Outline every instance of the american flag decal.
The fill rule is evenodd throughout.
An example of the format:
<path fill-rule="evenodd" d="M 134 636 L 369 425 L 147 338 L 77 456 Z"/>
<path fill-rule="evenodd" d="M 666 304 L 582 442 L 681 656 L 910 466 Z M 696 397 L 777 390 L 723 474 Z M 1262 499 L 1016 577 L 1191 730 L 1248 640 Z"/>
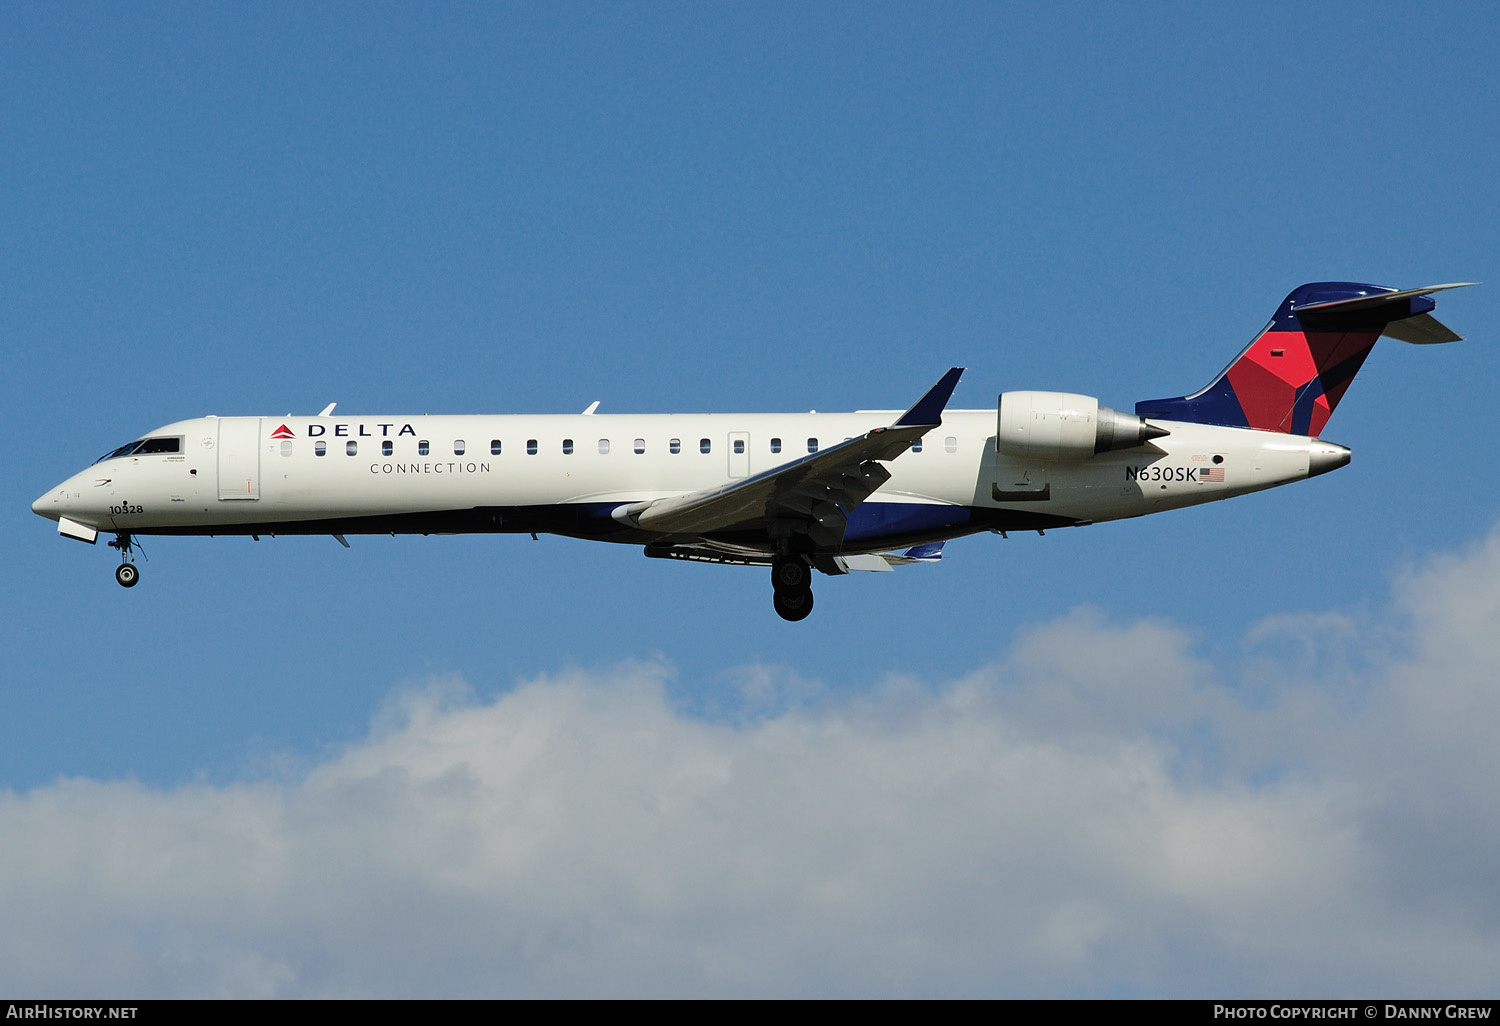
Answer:
<path fill-rule="evenodd" d="M 1215 483 L 1224 483 L 1224 467 L 1214 467 L 1212 468 L 1204 468 L 1198 471 L 1199 479 L 1204 482 Z"/>

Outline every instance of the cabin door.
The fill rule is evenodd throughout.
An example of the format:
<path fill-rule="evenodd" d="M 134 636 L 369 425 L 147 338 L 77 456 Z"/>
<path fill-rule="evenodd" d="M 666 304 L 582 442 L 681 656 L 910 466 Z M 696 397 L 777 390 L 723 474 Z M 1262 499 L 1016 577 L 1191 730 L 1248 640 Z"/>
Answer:
<path fill-rule="evenodd" d="M 259 500 L 260 454 L 259 450 L 260 418 L 219 418 L 219 436 L 217 446 L 219 499 L 224 500 Z"/>

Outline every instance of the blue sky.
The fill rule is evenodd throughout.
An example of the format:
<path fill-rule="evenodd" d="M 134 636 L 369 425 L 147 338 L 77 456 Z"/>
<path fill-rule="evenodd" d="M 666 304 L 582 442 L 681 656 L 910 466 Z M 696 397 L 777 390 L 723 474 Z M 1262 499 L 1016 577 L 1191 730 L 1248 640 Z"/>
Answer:
<path fill-rule="evenodd" d="M 1454 825 L 1498 817 L 1492 795 L 1442 818 L 1431 795 L 1469 795 L 1496 725 L 1494 531 L 1500 473 L 1488 452 L 1500 305 L 1493 284 L 1441 297 L 1439 315 L 1469 341 L 1440 348 L 1381 343 L 1323 434 L 1355 450 L 1349 468 L 1297 487 L 1124 524 L 950 543 L 942 565 L 822 581 L 813 618 L 793 626 L 774 617 L 763 572 L 646 561 L 635 548 L 514 537 L 146 540 L 142 585 L 127 593 L 110 580 L 113 552 L 60 540 L 28 503 L 99 454 L 168 421 L 215 414 L 537 412 L 901 408 L 953 364 L 969 367 L 953 405 L 980 409 L 1015 387 L 1082 391 L 1120 409 L 1206 383 L 1302 281 L 1494 282 L 1497 24 L 1489 6 L 1113 5 L 73 5 L 0 8 L 0 379 L 12 455 L 6 462 L 0 805 L 9 862 L 39 875 L 0 880 L 0 921 L 62 922 L 45 959 L 0 958 L 0 990 L 132 994 L 625 993 L 1050 994 L 1494 993 L 1495 942 L 1500 916 L 1479 868 L 1500 858 L 1500 836 Z M 457 882 L 442 846 L 399 852 L 398 839 L 433 826 L 426 801 L 368 797 L 374 782 L 480 780 L 448 803 L 476 870 Z M 1111 838 L 1145 850 L 1214 854 L 1211 824 L 1267 849 L 1235 879 L 1160 878 L 1151 857 L 1100 868 Z M 122 846 L 54 871 L 36 837 L 86 840 L 102 809 L 120 810 Z M 212 846 L 257 822 L 287 855 L 275 882 Z M 402 971 L 339 920 L 357 905 L 375 934 L 426 910 L 432 930 L 406 939 Z M 215 912 L 189 915 L 149 881 L 162 863 L 188 867 Z M 330 858 L 360 863 L 327 900 L 326 936 L 296 911 Z M 537 858 L 511 867 L 508 810 L 532 793 L 550 803 L 529 822 Z M 759 912 L 829 899 L 839 878 L 848 892 L 811 925 Z M 431 937 L 476 937 L 511 955 L 481 965 Z M 366 780 L 370 818 L 340 819 L 345 780 Z M 1295 920 L 1303 892 L 1328 903 L 1317 931 Z M 895 908 L 881 897 L 921 879 L 929 900 Z M 1011 917 L 1007 879 L 1028 882 L 1032 912 Z M 687 849 L 715 868 L 690 881 L 671 853 Z M 906 818 L 939 839 L 934 851 L 908 851 Z M 1027 823 L 1026 838 L 997 841 L 989 815 Z M 1451 715 L 1455 737 L 1418 728 L 1432 709 Z M 696 936 L 708 961 L 664 971 Z M 1011 790 L 1061 780 L 1051 806 Z M 1408 753 L 1407 784 L 1371 753 Z M 944 853 L 970 867 L 943 891 Z M 545 874 L 577 860 L 577 891 Z M 763 890 L 735 890 L 748 859 Z M 631 869 L 599 855 L 618 838 Z M 1036 951 L 1034 972 L 996 969 Z M 1122 774 L 1143 789 L 1109 798 Z"/>

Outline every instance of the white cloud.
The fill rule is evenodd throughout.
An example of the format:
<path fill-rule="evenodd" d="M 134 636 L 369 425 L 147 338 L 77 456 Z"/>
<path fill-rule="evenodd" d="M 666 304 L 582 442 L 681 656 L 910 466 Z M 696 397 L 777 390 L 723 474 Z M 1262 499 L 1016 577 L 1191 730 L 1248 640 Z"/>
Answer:
<path fill-rule="evenodd" d="M 393 696 L 367 739 L 292 780 L 154 790 L 134 783 L 69 780 L 0 800 L 0 990 L 57 995 L 997 994 L 1404 995 L 1493 993 L 1500 980 L 1500 803 L 1493 784 L 1500 776 L 1500 539 L 1495 538 L 1405 575 L 1381 612 L 1281 614 L 1249 630 L 1242 650 L 1207 654 L 1180 626 L 1149 620 L 1120 623 L 1091 608 L 1023 632 L 1006 660 L 951 683 L 890 680 L 848 699 L 769 667 L 726 671 L 746 714 L 707 721 L 681 712 L 666 697 L 667 667 L 641 663 L 541 679 L 483 703 L 452 679 Z"/>

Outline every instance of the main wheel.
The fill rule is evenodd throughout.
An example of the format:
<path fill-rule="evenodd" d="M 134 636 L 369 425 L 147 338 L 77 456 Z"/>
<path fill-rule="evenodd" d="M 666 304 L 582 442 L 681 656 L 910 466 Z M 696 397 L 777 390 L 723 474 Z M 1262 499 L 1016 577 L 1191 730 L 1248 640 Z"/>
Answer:
<path fill-rule="evenodd" d="M 772 563 L 771 574 L 773 587 L 777 593 L 802 591 L 809 588 L 811 569 L 807 562 L 799 557 L 780 557 Z"/>
<path fill-rule="evenodd" d="M 814 604 L 813 593 L 809 587 L 794 591 L 785 591 L 779 590 L 774 593 L 773 600 L 774 607 L 779 616 L 786 620 L 795 622 L 805 619 L 811 612 Z"/>
<path fill-rule="evenodd" d="M 116 579 L 121 586 L 128 588 L 135 586 L 139 579 L 139 572 L 133 563 L 122 563 L 117 568 L 115 572 Z"/>

